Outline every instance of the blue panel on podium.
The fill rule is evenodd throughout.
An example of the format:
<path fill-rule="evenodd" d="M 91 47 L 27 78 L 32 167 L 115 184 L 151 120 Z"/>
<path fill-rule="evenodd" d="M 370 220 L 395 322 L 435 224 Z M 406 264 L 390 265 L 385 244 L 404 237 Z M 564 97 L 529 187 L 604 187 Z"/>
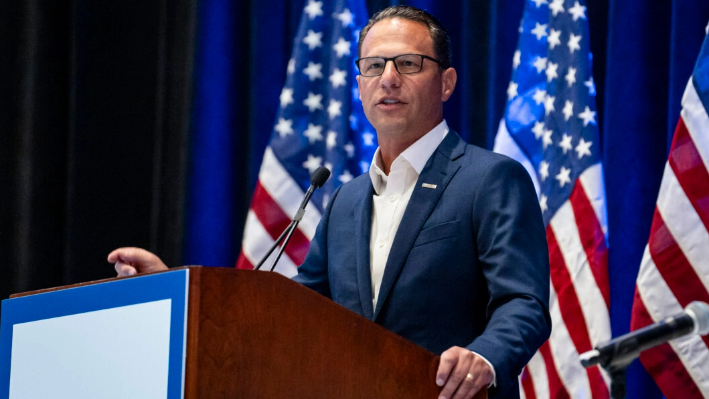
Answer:
<path fill-rule="evenodd" d="M 0 399 L 38 398 L 42 397 L 65 398 L 182 398 L 184 389 L 186 330 L 189 269 L 185 269 L 118 280 L 4 300 L 2 304 L 2 319 L 0 323 Z"/>

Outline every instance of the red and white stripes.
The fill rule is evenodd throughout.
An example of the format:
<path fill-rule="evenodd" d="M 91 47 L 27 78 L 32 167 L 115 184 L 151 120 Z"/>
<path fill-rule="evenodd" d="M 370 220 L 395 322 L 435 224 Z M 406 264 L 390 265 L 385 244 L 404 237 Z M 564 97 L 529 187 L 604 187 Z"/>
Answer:
<path fill-rule="evenodd" d="M 584 369 L 577 358 L 580 353 L 590 350 L 600 342 L 610 339 L 609 296 L 605 215 L 602 184 L 590 183 L 596 181 L 602 182 L 602 166 L 598 164 L 586 170 L 576 182 L 572 195 L 558 210 L 547 227 L 547 241 L 549 246 L 551 283 L 550 306 L 553 327 L 550 339 L 539 352 L 544 361 L 536 365 L 532 362 L 528 366 L 534 385 L 534 398 L 605 398 L 609 397 L 607 376 L 597 368 Z M 549 391 L 541 390 L 544 384 L 533 377 L 537 375 L 546 375 Z M 543 365 L 544 372 L 533 370 Z"/>
<path fill-rule="evenodd" d="M 244 269 L 252 269 L 265 254 L 282 232 L 286 228 L 297 211 L 304 193 L 268 147 L 265 152 L 259 175 L 259 180 L 252 199 L 251 206 L 247 218 L 242 245 L 242 252 L 237 263 L 237 268 Z M 293 236 L 275 270 L 289 278 L 297 274 L 297 266 L 303 262 L 321 215 L 317 208 L 312 205 L 308 204 L 303 218 Z M 274 251 L 263 267 L 270 267 L 277 251 Z"/>
<path fill-rule="evenodd" d="M 638 329 L 680 312 L 693 300 L 709 301 L 709 118 L 690 79 L 682 101 L 683 106 L 664 173 L 653 219 L 650 236 L 643 258 L 637 280 L 635 299 L 632 313 L 631 330 Z M 709 338 L 693 336 L 656 347 L 641 354 L 640 359 L 667 398 L 709 398 Z"/>

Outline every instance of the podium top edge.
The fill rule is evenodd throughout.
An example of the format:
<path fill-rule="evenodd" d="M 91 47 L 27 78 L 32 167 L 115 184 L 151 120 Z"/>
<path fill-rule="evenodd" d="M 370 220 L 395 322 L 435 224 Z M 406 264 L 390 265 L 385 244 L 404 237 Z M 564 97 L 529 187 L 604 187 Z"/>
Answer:
<path fill-rule="evenodd" d="M 56 291 L 80 287 L 97 284 L 120 280 L 153 275 L 185 269 L 202 268 L 207 266 L 195 265 L 191 265 L 185 266 L 176 267 L 163 271 L 148 273 L 144 273 L 132 276 L 114 277 L 83 282 L 61 286 L 28 291 L 19 293 L 11 294 L 8 299 L 12 299 L 39 294 Z"/>

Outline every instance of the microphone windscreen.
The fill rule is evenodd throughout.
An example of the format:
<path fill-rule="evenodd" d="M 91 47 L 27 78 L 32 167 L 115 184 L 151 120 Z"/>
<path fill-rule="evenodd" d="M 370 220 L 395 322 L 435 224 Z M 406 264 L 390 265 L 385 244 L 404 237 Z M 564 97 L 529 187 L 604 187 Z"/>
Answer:
<path fill-rule="evenodd" d="M 318 188 L 322 186 L 326 182 L 329 177 L 331 173 L 329 169 L 321 166 L 313 173 L 310 180 L 311 184 Z"/>

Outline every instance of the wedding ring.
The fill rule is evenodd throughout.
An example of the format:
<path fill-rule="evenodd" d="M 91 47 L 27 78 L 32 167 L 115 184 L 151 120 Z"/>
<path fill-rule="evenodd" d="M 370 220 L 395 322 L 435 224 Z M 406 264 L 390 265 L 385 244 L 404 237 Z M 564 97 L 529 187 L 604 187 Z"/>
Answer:
<path fill-rule="evenodd" d="M 467 380 L 472 380 L 473 378 L 472 374 L 468 373 L 466 377 Z"/>

